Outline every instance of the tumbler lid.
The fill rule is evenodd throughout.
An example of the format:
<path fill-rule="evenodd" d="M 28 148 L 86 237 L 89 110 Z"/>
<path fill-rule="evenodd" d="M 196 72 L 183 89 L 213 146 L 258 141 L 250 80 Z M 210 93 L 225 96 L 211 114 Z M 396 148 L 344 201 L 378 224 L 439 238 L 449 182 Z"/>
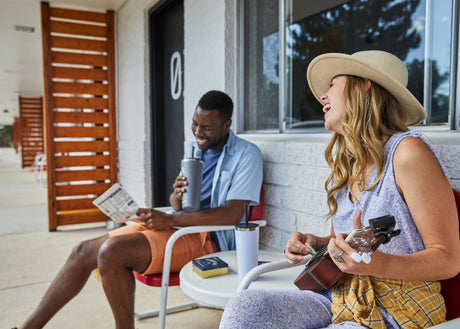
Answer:
<path fill-rule="evenodd" d="M 253 231 L 258 229 L 259 228 L 259 224 L 255 223 L 241 223 L 236 225 L 235 224 L 235 229 L 239 231 Z"/>

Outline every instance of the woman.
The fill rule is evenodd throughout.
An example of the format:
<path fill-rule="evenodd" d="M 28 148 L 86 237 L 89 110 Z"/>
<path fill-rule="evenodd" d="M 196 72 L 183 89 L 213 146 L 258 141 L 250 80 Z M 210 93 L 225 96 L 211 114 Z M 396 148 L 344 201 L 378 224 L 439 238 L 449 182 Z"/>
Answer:
<path fill-rule="evenodd" d="M 327 200 L 329 208 L 328 218 L 332 218 L 331 235 L 322 237 L 294 232 L 286 245 L 285 256 L 290 263 L 298 263 L 311 247 L 316 250 L 326 245 L 334 262 L 345 275 L 330 289 L 318 293 L 298 290 L 246 290 L 231 299 L 224 312 L 220 328 L 426 328 L 445 321 L 445 309 L 438 280 L 455 276 L 460 270 L 460 246 L 456 208 L 451 188 L 442 164 L 419 133 L 409 130 L 407 126 L 425 120 L 425 110 L 407 89 L 407 70 L 403 62 L 391 54 L 381 51 L 364 51 L 349 55 L 332 53 L 319 56 L 310 63 L 307 72 L 308 83 L 315 96 L 323 106 L 325 127 L 334 133 L 324 155 L 332 171 L 326 182 Z M 371 256 L 358 254 L 344 239 L 353 228 L 368 226 L 371 218 L 393 215 L 401 234 L 379 248 Z"/>

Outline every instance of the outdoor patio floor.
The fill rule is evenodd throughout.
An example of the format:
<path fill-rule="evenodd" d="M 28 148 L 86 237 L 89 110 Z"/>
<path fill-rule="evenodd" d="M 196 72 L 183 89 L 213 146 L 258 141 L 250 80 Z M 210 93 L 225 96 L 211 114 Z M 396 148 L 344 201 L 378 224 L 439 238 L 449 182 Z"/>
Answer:
<path fill-rule="evenodd" d="M 0 305 L 0 328 L 10 328 L 21 325 L 38 303 L 75 244 L 80 241 L 104 234 L 108 231 L 103 223 L 61 227 L 55 232 L 49 232 L 47 222 L 46 186 L 37 181 L 33 172 L 29 168 L 21 169 L 20 155 L 10 148 L 0 148 Z M 103 329 L 114 328 L 112 313 L 103 291 L 101 283 L 91 276 L 81 293 L 62 309 L 44 328 L 52 329 L 97 328 Z M 196 309 L 166 316 L 166 328 L 217 328 L 222 314 L 220 310 Z M 139 312 L 158 307 L 160 299 L 160 288 L 152 288 L 137 282 L 135 310 Z M 177 287 L 169 287 L 168 305 L 182 303 L 191 300 Z M 143 320 L 136 320 L 135 327 L 139 329 L 158 327 L 158 318 L 152 318 Z"/>

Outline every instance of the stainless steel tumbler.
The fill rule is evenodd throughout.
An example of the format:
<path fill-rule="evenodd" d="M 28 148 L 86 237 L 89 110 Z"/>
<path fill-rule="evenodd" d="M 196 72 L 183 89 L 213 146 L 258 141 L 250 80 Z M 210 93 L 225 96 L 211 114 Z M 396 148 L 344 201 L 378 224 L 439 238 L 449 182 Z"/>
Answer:
<path fill-rule="evenodd" d="M 182 206 L 183 210 L 188 211 L 195 211 L 199 210 L 201 193 L 202 171 L 203 163 L 200 159 L 196 158 L 188 158 L 182 160 L 181 165 L 181 170 L 182 174 L 186 177 L 188 183 L 185 187 L 186 191 L 183 193 L 182 202 Z"/>

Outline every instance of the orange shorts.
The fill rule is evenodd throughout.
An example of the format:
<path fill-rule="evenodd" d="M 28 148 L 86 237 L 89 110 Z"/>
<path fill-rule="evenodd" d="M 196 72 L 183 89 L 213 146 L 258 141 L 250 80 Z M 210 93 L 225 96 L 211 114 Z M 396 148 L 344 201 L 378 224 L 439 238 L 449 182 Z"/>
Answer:
<path fill-rule="evenodd" d="M 208 232 L 183 235 L 177 240 L 173 247 L 171 263 L 171 272 L 178 272 L 187 263 L 195 258 L 219 251 L 217 247 L 212 242 Z M 150 246 L 152 257 L 151 263 L 143 274 L 155 274 L 162 273 L 165 247 L 169 237 L 177 230 L 173 229 L 164 231 L 158 231 L 150 230 L 138 223 L 133 223 L 109 232 L 110 237 L 135 233 L 138 232 L 144 234 L 148 241 Z"/>

